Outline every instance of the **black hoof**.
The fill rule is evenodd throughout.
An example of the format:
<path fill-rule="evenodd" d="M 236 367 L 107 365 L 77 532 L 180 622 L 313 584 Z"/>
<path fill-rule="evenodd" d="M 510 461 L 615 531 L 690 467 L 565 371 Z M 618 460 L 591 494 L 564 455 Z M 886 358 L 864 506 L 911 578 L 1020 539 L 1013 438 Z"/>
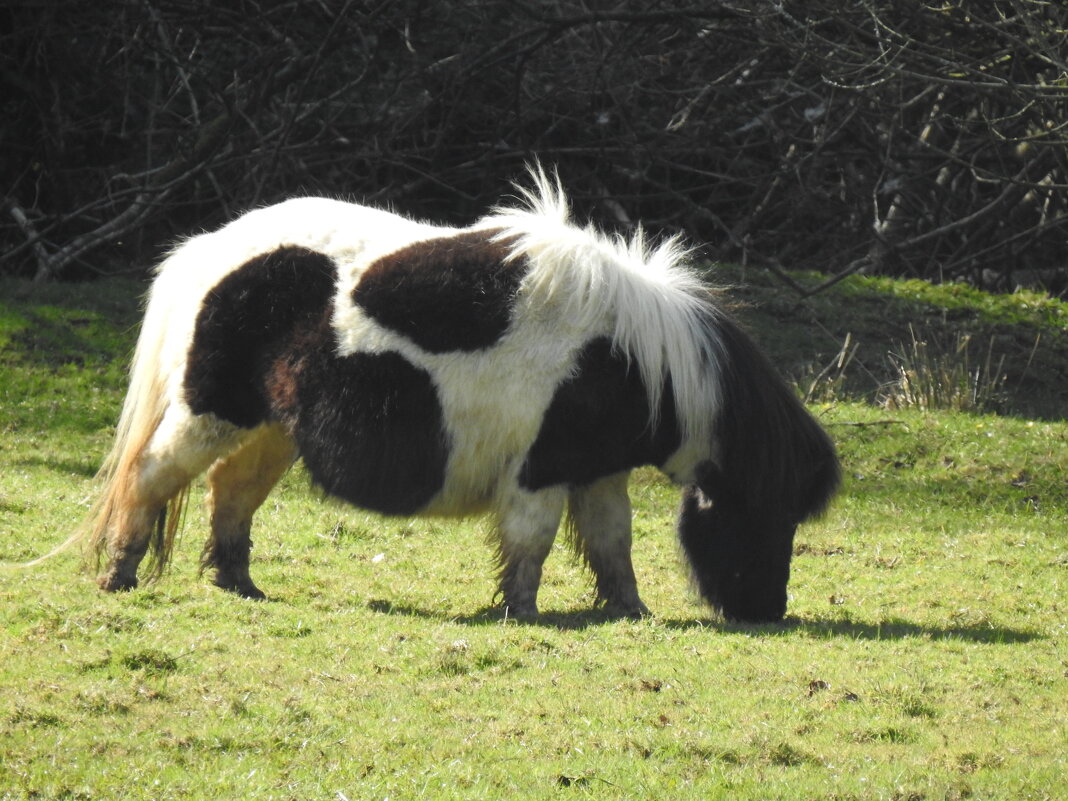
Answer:
<path fill-rule="evenodd" d="M 214 582 L 215 586 L 232 593 L 245 598 L 255 600 L 265 600 L 267 596 L 250 580 L 231 579 L 224 576 L 217 576 Z"/>
<path fill-rule="evenodd" d="M 505 619 L 512 619 L 523 622 L 529 622 L 538 619 L 538 611 L 536 605 L 532 604 L 506 604 L 502 605 L 502 614 Z"/>
<path fill-rule="evenodd" d="M 616 618 L 638 620 L 652 616 L 652 614 L 645 604 L 639 601 L 636 605 L 632 604 L 625 604 L 617 602 L 607 601 L 601 607 L 606 614 L 611 617 Z"/>
<path fill-rule="evenodd" d="M 101 590 L 108 592 L 124 592 L 134 590 L 138 585 L 138 580 L 136 576 L 130 577 L 125 577 L 113 572 L 110 572 L 101 576 L 97 579 L 97 583 Z"/>

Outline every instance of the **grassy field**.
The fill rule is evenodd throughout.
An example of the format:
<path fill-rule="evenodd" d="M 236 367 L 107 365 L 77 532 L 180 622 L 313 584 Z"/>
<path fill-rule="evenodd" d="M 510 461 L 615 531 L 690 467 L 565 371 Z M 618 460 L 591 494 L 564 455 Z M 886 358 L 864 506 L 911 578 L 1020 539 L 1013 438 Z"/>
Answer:
<path fill-rule="evenodd" d="M 1068 336 L 1064 306 L 1029 294 L 1000 299 L 960 290 L 856 278 L 803 304 L 757 276 L 731 275 L 748 284 L 742 313 L 785 370 L 796 376 L 839 445 L 847 482 L 828 517 L 801 530 L 796 542 L 789 617 L 783 626 L 739 627 L 715 620 L 690 591 L 672 533 L 677 492 L 651 471 L 635 475 L 635 563 L 650 619 L 617 622 L 590 610 L 591 582 L 561 545 L 548 561 L 539 622 L 520 626 L 493 613 L 492 557 L 481 523 L 382 519 L 319 499 L 297 467 L 262 509 L 254 535 L 253 575 L 271 600 L 254 603 L 217 591 L 196 574 L 204 517 L 192 512 L 169 575 L 155 585 L 121 596 L 101 595 L 70 552 L 29 571 L 0 571 L 0 799 L 733 799 L 1063 799 L 1068 768 L 1068 423 L 1064 422 Z M 138 315 L 137 285 L 110 281 L 81 288 L 0 283 L 0 562 L 27 561 L 62 541 L 84 513 L 121 399 L 124 365 Z M 1004 359 L 994 414 L 886 407 L 896 373 L 884 355 L 905 342 L 910 321 L 933 341 L 952 343 L 962 330 Z M 833 362 L 847 334 L 860 345 L 850 361 Z"/>

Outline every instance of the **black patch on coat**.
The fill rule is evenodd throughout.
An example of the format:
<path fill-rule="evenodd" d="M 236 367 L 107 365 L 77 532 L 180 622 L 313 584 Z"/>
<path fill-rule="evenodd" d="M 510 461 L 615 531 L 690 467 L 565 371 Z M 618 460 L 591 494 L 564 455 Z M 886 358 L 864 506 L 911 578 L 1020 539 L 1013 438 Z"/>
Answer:
<path fill-rule="evenodd" d="M 223 278 L 205 297 L 197 317 L 192 344 L 188 356 L 184 382 L 186 401 L 195 414 L 211 413 L 238 426 L 252 428 L 265 421 L 269 414 L 269 404 L 264 391 L 264 377 L 277 354 L 291 341 L 297 332 L 314 326 L 330 308 L 335 289 L 336 273 L 333 261 L 323 254 L 299 247 L 282 247 L 274 251 L 255 257 Z"/>
<path fill-rule="evenodd" d="M 303 337 L 276 361 L 269 383 L 276 417 L 287 424 L 314 482 L 329 494 L 366 509 L 388 514 L 409 515 L 421 510 L 442 487 L 449 452 L 441 407 L 430 375 L 395 352 L 363 353 L 337 357 L 332 326 L 326 317 L 315 334 Z"/>
<path fill-rule="evenodd" d="M 511 248 L 505 243 L 491 241 L 497 231 L 473 231 L 412 244 L 373 263 L 365 272 L 353 291 L 353 301 L 379 324 L 405 336 L 426 351 L 437 354 L 452 351 L 475 351 L 493 346 L 508 329 L 515 295 L 527 268 L 523 259 L 506 260 Z"/>
<path fill-rule="evenodd" d="M 271 420 L 283 423 L 294 438 L 314 482 L 330 494 L 367 509 L 393 514 L 412 514 L 424 506 L 443 485 L 448 450 L 441 408 L 430 376 L 395 352 L 339 356 L 332 318 L 336 276 L 333 261 L 323 254 L 297 247 L 285 247 L 253 259 L 221 280 L 207 295 L 198 317 L 184 381 L 187 401 L 195 414 L 211 413 L 236 425 L 250 428 Z"/>
<path fill-rule="evenodd" d="M 599 478 L 641 465 L 662 465 L 681 443 L 670 378 L 665 384 L 659 417 L 655 428 L 650 426 L 650 411 L 645 386 L 636 368 L 629 365 L 623 355 L 615 352 L 608 338 L 598 338 L 588 343 L 578 356 L 576 374 L 557 388 L 535 441 L 527 455 L 519 476 L 520 486 L 531 491 L 558 484 L 585 485 Z"/>

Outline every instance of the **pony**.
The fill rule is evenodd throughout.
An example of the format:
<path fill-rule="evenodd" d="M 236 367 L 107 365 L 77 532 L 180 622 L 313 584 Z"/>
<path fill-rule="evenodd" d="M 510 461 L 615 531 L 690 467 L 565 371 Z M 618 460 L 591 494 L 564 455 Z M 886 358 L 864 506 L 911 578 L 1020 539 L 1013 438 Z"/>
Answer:
<path fill-rule="evenodd" d="M 100 471 L 102 490 L 81 536 L 104 565 L 97 584 L 108 592 L 134 589 L 144 556 L 146 577 L 158 579 L 170 559 L 191 482 L 206 471 L 210 532 L 200 560 L 217 586 L 249 598 L 265 597 L 249 575 L 253 515 L 295 459 L 302 459 L 313 482 L 328 495 L 389 516 L 491 515 L 498 562 L 497 594 L 508 617 L 534 618 L 543 564 L 564 518 L 575 550 L 593 574 L 597 605 L 619 616 L 646 616 L 633 571 L 628 473 L 638 466 L 653 464 L 683 489 L 678 535 L 700 595 L 727 620 L 774 623 L 785 616 L 792 543 L 797 525 L 823 511 L 839 483 L 838 461 L 829 438 L 693 268 L 677 238 L 652 246 L 640 230 L 627 240 L 575 224 L 559 179 L 536 166 L 516 198 L 463 229 L 424 223 L 394 213 L 330 199 L 305 197 L 250 211 L 222 228 L 187 239 L 163 260 L 152 283 L 112 449 Z"/>

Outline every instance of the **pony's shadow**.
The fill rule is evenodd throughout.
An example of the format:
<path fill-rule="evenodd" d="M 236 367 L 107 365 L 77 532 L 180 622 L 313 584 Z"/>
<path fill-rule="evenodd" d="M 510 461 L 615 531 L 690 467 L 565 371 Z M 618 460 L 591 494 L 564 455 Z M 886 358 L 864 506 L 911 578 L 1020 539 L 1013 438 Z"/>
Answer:
<path fill-rule="evenodd" d="M 816 639 L 832 639 L 843 638 L 872 641 L 900 641 L 914 638 L 938 641 L 960 641 L 981 644 L 1014 644 L 1046 639 L 1046 635 L 1036 632 L 1006 627 L 966 625 L 948 626 L 921 625 L 897 618 L 872 623 L 835 619 L 805 619 L 789 616 L 780 624 L 740 624 L 713 618 L 663 619 L 653 617 L 657 625 L 676 630 L 700 629 L 758 637 L 806 636 Z M 562 630 L 581 630 L 614 622 L 621 619 L 607 611 L 595 609 L 567 612 L 543 612 L 535 620 L 508 619 L 499 606 L 488 606 L 472 614 L 459 616 L 379 599 L 367 602 L 368 609 L 381 614 L 396 615 L 474 626 L 498 626 L 503 624 Z"/>
<path fill-rule="evenodd" d="M 543 612 L 534 620 L 522 620 L 508 617 L 499 605 L 490 605 L 472 614 L 464 615 L 451 615 L 445 612 L 426 609 L 407 604 L 400 604 L 380 599 L 367 601 L 367 607 L 374 612 L 390 615 L 397 615 L 443 622 L 452 622 L 468 626 L 489 626 L 512 625 L 559 629 L 560 630 L 579 630 L 612 622 L 621 618 L 606 611 L 595 609 L 571 612 Z"/>
<path fill-rule="evenodd" d="M 844 638 L 873 641 L 898 641 L 910 639 L 923 639 L 937 641 L 956 641 L 980 644 L 1014 644 L 1046 639 L 1046 635 L 1039 632 L 1000 626 L 964 625 L 922 625 L 898 618 L 892 618 L 872 623 L 838 619 L 804 619 L 789 616 L 779 626 L 747 627 L 731 624 L 720 624 L 722 629 L 749 631 L 757 628 L 762 634 L 777 635 L 803 634 L 814 639 L 827 639 Z"/>

